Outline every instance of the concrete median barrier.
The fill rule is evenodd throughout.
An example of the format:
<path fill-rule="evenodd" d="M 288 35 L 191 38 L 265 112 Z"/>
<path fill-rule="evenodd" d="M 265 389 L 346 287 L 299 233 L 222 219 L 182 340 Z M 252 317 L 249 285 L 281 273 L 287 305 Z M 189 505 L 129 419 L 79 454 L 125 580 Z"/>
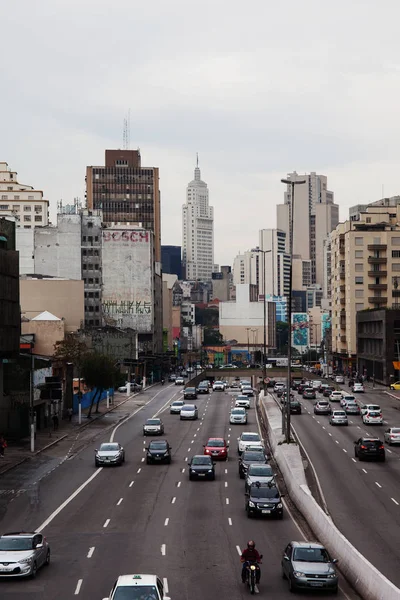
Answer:
<path fill-rule="evenodd" d="M 283 444 L 284 437 L 281 432 L 281 411 L 271 396 L 260 393 L 261 410 L 267 427 L 271 449 L 284 478 L 288 490 L 293 501 L 312 529 L 320 542 L 326 546 L 332 556 L 338 559 L 341 571 L 356 590 L 365 600 L 400 600 L 400 590 L 380 572 L 355 548 L 339 530 L 331 519 L 322 509 L 313 497 L 306 483 L 302 459 L 299 448 L 296 444 Z"/>

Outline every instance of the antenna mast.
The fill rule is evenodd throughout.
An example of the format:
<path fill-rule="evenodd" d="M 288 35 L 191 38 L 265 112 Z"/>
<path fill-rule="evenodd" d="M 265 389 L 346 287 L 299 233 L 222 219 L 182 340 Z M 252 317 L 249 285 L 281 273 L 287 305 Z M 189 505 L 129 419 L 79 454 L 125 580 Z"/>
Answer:
<path fill-rule="evenodd" d="M 130 110 L 129 108 L 127 117 L 125 117 L 123 123 L 124 123 L 123 128 L 123 149 L 125 150 L 129 150 L 130 148 Z"/>

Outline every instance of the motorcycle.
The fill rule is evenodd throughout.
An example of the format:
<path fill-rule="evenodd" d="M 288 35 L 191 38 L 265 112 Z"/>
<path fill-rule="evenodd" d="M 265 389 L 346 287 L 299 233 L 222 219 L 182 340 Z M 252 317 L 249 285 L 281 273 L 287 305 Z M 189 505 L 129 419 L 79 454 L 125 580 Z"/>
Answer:
<path fill-rule="evenodd" d="M 163 386 L 165 382 L 165 381 L 164 377 L 162 380 L 161 378 L 161 385 Z"/>
<path fill-rule="evenodd" d="M 251 594 L 255 594 L 258 590 L 256 582 L 257 576 L 257 570 L 260 570 L 259 564 L 255 561 L 247 561 L 246 576 L 246 581 L 249 587 Z M 259 557 L 262 558 L 262 555 Z"/>

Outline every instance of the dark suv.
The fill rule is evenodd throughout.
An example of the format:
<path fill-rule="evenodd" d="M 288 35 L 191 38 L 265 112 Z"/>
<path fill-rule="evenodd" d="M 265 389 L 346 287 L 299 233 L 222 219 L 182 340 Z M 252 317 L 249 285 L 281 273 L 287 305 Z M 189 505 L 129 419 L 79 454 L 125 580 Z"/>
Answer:
<path fill-rule="evenodd" d="M 256 482 L 251 485 L 249 490 L 246 494 L 245 509 L 249 518 L 256 516 L 269 516 L 281 519 L 283 518 L 283 506 L 280 493 L 274 482 L 264 483 Z"/>
<path fill-rule="evenodd" d="M 300 402 L 296 399 L 292 399 L 291 397 L 290 404 L 290 413 L 293 414 L 301 414 L 302 410 L 301 411 L 301 406 Z"/>
<path fill-rule="evenodd" d="M 150 445 L 146 448 L 147 452 L 146 459 L 147 464 L 161 463 L 164 462 L 170 465 L 171 461 L 171 448 L 167 440 L 153 440 L 148 444 Z"/>
<path fill-rule="evenodd" d="M 373 438 L 363 437 L 354 442 L 354 447 L 355 457 L 361 461 L 365 459 L 370 459 L 377 460 L 383 462 L 385 461 L 385 450 L 383 442 L 377 438 Z"/>

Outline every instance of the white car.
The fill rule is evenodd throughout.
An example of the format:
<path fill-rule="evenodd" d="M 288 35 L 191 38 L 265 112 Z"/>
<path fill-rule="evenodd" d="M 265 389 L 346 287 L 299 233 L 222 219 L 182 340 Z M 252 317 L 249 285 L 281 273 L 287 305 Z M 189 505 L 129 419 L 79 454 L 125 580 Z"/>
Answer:
<path fill-rule="evenodd" d="M 185 382 L 183 377 L 180 376 L 175 379 L 175 385 L 185 385 Z"/>
<path fill-rule="evenodd" d="M 320 380 L 312 380 L 312 386 L 315 390 L 319 390 L 319 389 L 323 382 Z"/>
<path fill-rule="evenodd" d="M 362 402 L 360 407 L 361 411 L 361 415 L 365 415 L 368 411 L 373 412 L 382 412 L 380 405 L 374 404 L 362 404 Z"/>
<path fill-rule="evenodd" d="M 390 427 L 385 431 L 384 436 L 385 442 L 389 445 L 396 444 L 400 444 L 400 427 Z"/>
<path fill-rule="evenodd" d="M 213 391 L 224 391 L 225 389 L 225 384 L 221 381 L 215 381 L 212 387 Z"/>
<path fill-rule="evenodd" d="M 145 574 L 133 574 L 129 575 L 123 575 L 118 577 L 108 597 L 102 600 L 116 600 L 122 598 L 145 598 L 151 600 L 172 600 L 165 594 L 164 586 L 160 578 L 155 575 Z"/>
<path fill-rule="evenodd" d="M 198 410 L 196 405 L 192 404 L 183 404 L 185 405 L 181 407 L 180 414 L 180 420 L 197 420 L 198 418 Z"/>
<path fill-rule="evenodd" d="M 254 391 L 252 387 L 250 386 L 243 386 L 241 391 L 242 395 L 245 395 L 249 397 L 254 397 Z"/>
<path fill-rule="evenodd" d="M 240 383 L 240 388 L 243 389 L 243 387 L 250 386 L 251 388 L 251 382 L 247 380 L 241 380 Z"/>
<path fill-rule="evenodd" d="M 333 391 L 329 397 L 329 400 L 332 402 L 340 402 L 342 399 L 342 392 L 340 391 Z"/>
<path fill-rule="evenodd" d="M 235 407 L 241 407 L 249 409 L 250 407 L 250 402 L 249 398 L 245 395 L 238 395 L 235 402 Z"/>
<path fill-rule="evenodd" d="M 276 393 L 281 389 L 285 388 L 286 386 L 287 385 L 283 382 L 277 382 L 274 387 L 273 389 L 274 393 Z"/>
<path fill-rule="evenodd" d="M 344 392 L 342 393 L 342 397 L 340 401 L 341 406 L 344 408 L 346 407 L 348 402 L 354 402 L 356 401 L 355 396 L 352 395 Z"/>
<path fill-rule="evenodd" d="M 238 439 L 238 453 L 240 454 L 249 447 L 258 447 L 263 448 L 263 444 L 261 439 L 258 433 L 252 432 L 242 432 L 241 436 Z"/>
<path fill-rule="evenodd" d="M 337 375 L 335 378 L 335 383 L 340 384 L 344 384 L 345 382 L 344 376 L 340 375 Z"/>
<path fill-rule="evenodd" d="M 365 392 L 364 387 L 362 383 L 356 383 L 358 382 L 354 383 L 352 389 L 353 393 L 361 392 Z"/>
<path fill-rule="evenodd" d="M 170 404 L 170 414 L 180 414 L 181 410 L 181 409 L 184 405 L 185 404 L 183 400 L 176 400 Z"/>
<path fill-rule="evenodd" d="M 377 410 L 368 410 L 363 414 L 362 419 L 364 424 L 369 424 L 367 425 L 375 424 L 382 425 L 383 423 L 383 419 L 382 412 Z"/>
<path fill-rule="evenodd" d="M 247 424 L 247 417 L 246 408 L 236 407 L 231 410 L 230 415 L 230 424 Z"/>

